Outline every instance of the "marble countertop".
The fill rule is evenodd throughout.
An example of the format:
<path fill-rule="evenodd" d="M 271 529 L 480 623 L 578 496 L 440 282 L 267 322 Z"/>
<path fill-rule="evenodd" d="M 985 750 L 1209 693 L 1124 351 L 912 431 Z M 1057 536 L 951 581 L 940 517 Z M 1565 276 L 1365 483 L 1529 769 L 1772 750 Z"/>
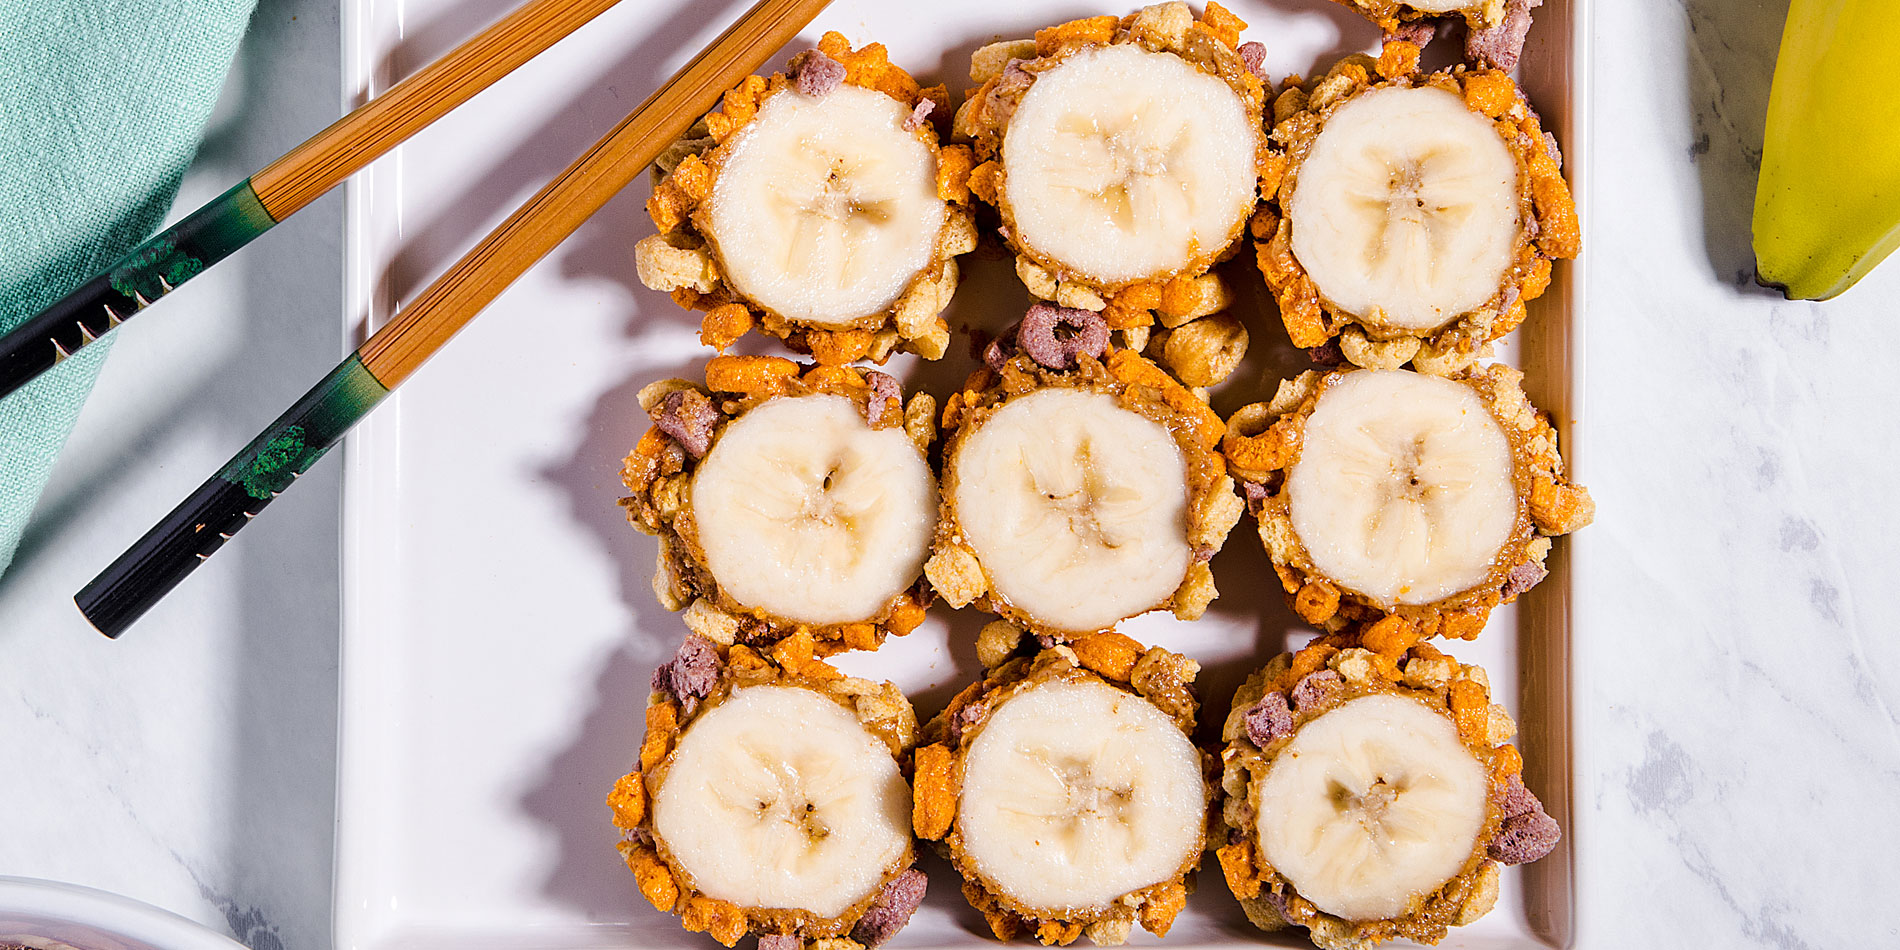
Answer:
<path fill-rule="evenodd" d="M 1900 912 L 1892 909 L 1900 815 L 1890 804 L 1900 781 L 1900 603 L 1900 559 L 1889 539 L 1900 512 L 1891 474 L 1900 458 L 1883 415 L 1900 397 L 1891 357 L 1900 351 L 1900 262 L 1830 304 L 1792 303 L 1754 288 L 1748 230 L 1765 102 L 1785 4 L 1776 0 L 1596 0 L 1587 380 L 1579 432 L 1600 517 L 1591 534 L 1575 660 L 1581 682 L 1580 929 L 1584 946 L 1842 947 L 1900 943 Z M 336 724 L 338 466 L 320 465 L 226 552 L 117 643 L 89 631 L 69 595 L 331 365 L 340 349 L 341 200 L 332 195 L 178 293 L 169 310 L 125 328 L 0 596 L 0 873 L 73 881 L 145 900 L 230 933 L 256 950 L 328 947 Z M 195 207 L 335 116 L 339 54 L 335 4 L 326 0 L 264 0 L 178 207 Z"/>

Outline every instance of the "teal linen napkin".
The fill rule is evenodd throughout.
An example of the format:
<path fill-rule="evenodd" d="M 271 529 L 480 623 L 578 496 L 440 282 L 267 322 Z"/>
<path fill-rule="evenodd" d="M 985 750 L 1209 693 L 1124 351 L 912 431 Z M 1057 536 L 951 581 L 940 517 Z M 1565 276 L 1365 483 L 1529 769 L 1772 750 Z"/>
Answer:
<path fill-rule="evenodd" d="M 76 287 L 146 237 L 162 223 L 217 97 L 256 0 L 0 0 L 0 331 L 12 328 Z M 0 401 L 0 571 L 4 571 L 106 354 L 108 337 Z"/>

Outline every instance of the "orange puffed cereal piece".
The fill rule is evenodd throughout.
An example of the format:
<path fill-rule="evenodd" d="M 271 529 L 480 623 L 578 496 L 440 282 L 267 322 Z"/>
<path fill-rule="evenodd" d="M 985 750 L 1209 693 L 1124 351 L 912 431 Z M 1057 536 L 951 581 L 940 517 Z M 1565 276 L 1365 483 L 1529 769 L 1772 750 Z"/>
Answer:
<path fill-rule="evenodd" d="M 626 854 L 625 862 L 635 876 L 637 889 L 660 912 L 671 912 L 679 898 L 679 889 L 670 871 L 653 850 L 645 847 L 635 847 Z"/>
<path fill-rule="evenodd" d="M 968 187 L 981 200 L 992 205 L 998 204 L 998 196 L 1003 172 L 1000 163 L 992 160 L 976 166 L 971 172 L 968 178 Z"/>
<path fill-rule="evenodd" d="M 1070 922 L 1055 920 L 1042 920 L 1035 931 L 1037 940 L 1045 946 L 1066 946 L 1076 940 L 1082 933 L 1083 925 L 1080 921 Z"/>
<path fill-rule="evenodd" d="M 1185 907 L 1186 891 L 1184 884 L 1176 881 L 1154 888 L 1140 910 L 1139 917 L 1142 926 L 1157 937 L 1165 937 L 1177 915 Z"/>
<path fill-rule="evenodd" d="M 806 333 L 805 340 L 813 358 L 821 364 L 836 365 L 846 364 L 865 357 L 869 353 L 875 337 L 871 331 L 862 329 L 842 330 L 811 330 Z"/>
<path fill-rule="evenodd" d="M 1487 691 L 1477 683 L 1469 679 L 1457 681 L 1451 685 L 1448 699 L 1460 736 L 1468 742 L 1480 740 L 1488 732 L 1489 702 Z"/>
<path fill-rule="evenodd" d="M 666 757 L 670 751 L 672 737 L 678 726 L 678 707 L 671 699 L 648 705 L 645 713 L 646 731 L 640 752 L 640 772 L 651 773 Z"/>
<path fill-rule="evenodd" d="M 1215 852 L 1229 889 L 1238 897 L 1247 898 L 1257 897 L 1261 888 L 1261 883 L 1254 866 L 1252 845 L 1245 841 L 1224 845 Z"/>
<path fill-rule="evenodd" d="M 1111 15 L 1092 16 L 1037 30 L 1035 35 L 1036 51 L 1039 56 L 1049 56 L 1065 44 L 1106 44 L 1112 41 L 1119 24 L 1119 18 Z"/>
<path fill-rule="evenodd" d="M 798 364 L 786 358 L 762 356 L 729 356 L 721 355 L 709 360 L 706 367 L 706 382 L 709 389 L 716 392 L 726 392 L 760 396 L 783 394 L 787 382 L 798 375 Z"/>
<path fill-rule="evenodd" d="M 1200 22 L 1204 25 L 1229 48 L 1236 48 L 1239 43 L 1239 34 L 1248 24 L 1214 0 L 1208 0 Z"/>
<path fill-rule="evenodd" d="M 1109 355 L 1107 368 L 1113 377 L 1129 386 L 1145 386 L 1156 390 L 1170 408 L 1184 415 L 1195 439 L 1203 448 L 1210 449 L 1219 444 L 1226 426 L 1207 404 L 1201 401 L 1158 366 L 1129 350 L 1118 350 Z"/>
<path fill-rule="evenodd" d="M 1386 42 L 1383 46 L 1375 68 L 1381 77 L 1389 80 L 1411 75 L 1417 70 L 1421 50 L 1418 45 L 1408 41 L 1397 40 Z"/>
<path fill-rule="evenodd" d="M 1467 73 L 1464 78 L 1464 99 L 1469 107 L 1495 120 L 1509 112 L 1516 99 L 1516 87 L 1506 74 L 1495 70 L 1480 70 Z"/>
<path fill-rule="evenodd" d="M 699 336 L 701 343 L 716 350 L 723 351 L 739 338 L 752 329 L 754 321 L 750 311 L 741 304 L 731 303 L 715 307 L 707 311 L 703 319 Z"/>
<path fill-rule="evenodd" d="M 1511 775 L 1521 774 L 1523 767 L 1523 760 L 1520 752 L 1514 745 L 1506 744 L 1497 747 L 1494 751 L 1494 766 L 1493 773 L 1501 783 Z"/>
<path fill-rule="evenodd" d="M 893 634 L 904 635 L 915 629 L 925 619 L 925 608 L 910 601 L 906 601 L 893 608 L 887 625 Z"/>
<path fill-rule="evenodd" d="M 955 817 L 956 799 L 954 788 L 954 759 L 950 750 L 940 743 L 919 747 L 914 754 L 914 779 L 913 830 L 918 837 L 928 840 L 940 840 L 948 831 Z"/>
<path fill-rule="evenodd" d="M 1295 596 L 1294 605 L 1295 612 L 1303 619 L 1312 624 L 1320 624 L 1336 615 L 1340 600 L 1340 592 L 1336 586 L 1321 580 L 1314 580 L 1303 585 Z"/>
<path fill-rule="evenodd" d="M 819 365 L 807 369 L 802 378 L 805 383 L 813 387 L 856 389 L 864 388 L 865 384 L 863 377 L 857 370 L 849 366 Z"/>
<path fill-rule="evenodd" d="M 688 931 L 705 932 L 727 947 L 733 947 L 745 934 L 747 929 L 745 914 L 738 906 L 730 902 L 702 895 L 694 895 L 687 898 L 681 909 L 681 923 Z"/>
<path fill-rule="evenodd" d="M 974 154 L 971 148 L 965 145 L 950 145 L 940 149 L 936 184 L 939 198 L 949 202 L 968 202 L 971 193 L 970 180 L 975 164 Z"/>
<path fill-rule="evenodd" d="M 622 829 L 633 829 L 639 826 L 646 813 L 646 795 L 641 772 L 635 771 L 621 777 L 606 800 L 613 813 L 613 824 Z"/>
<path fill-rule="evenodd" d="M 659 472 L 660 460 L 665 453 L 668 437 L 656 427 L 651 427 L 641 438 L 634 449 L 626 458 L 623 464 L 622 477 L 623 484 L 631 491 L 637 494 L 645 491 Z"/>
<path fill-rule="evenodd" d="M 1387 656 L 1396 657 L 1404 652 L 1420 639 L 1420 632 L 1416 626 L 1397 615 L 1387 615 L 1371 625 L 1362 636 L 1362 645 L 1375 653 Z"/>
<path fill-rule="evenodd" d="M 1143 651 L 1141 645 L 1127 636 L 1113 632 L 1090 634 L 1077 640 L 1071 646 L 1082 666 L 1098 673 L 1107 678 L 1124 682 L 1128 681 L 1136 661 Z"/>

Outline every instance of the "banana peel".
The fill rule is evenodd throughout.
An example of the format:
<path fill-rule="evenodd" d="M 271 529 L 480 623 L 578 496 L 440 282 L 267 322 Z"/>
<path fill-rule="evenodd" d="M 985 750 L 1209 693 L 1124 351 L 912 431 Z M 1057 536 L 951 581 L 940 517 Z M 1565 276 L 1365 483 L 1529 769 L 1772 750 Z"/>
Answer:
<path fill-rule="evenodd" d="M 1846 291 L 1900 245 L 1900 60 L 1891 27 L 1900 6 L 1895 0 L 1793 0 L 1789 9 L 1771 92 L 1753 224 L 1758 283 L 1780 290 L 1790 299 L 1826 300 Z"/>

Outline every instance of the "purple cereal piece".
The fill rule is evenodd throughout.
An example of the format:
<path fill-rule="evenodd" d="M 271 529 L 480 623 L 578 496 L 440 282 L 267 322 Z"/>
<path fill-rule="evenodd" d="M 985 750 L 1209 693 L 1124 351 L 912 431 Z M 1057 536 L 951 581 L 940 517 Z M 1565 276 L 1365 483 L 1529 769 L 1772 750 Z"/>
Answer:
<path fill-rule="evenodd" d="M 1505 820 L 1525 814 L 1542 811 L 1542 805 L 1538 798 L 1523 784 L 1520 776 L 1512 775 L 1507 782 L 1500 806 L 1500 814 Z"/>
<path fill-rule="evenodd" d="M 1501 591 L 1501 596 L 1507 600 L 1532 589 L 1548 575 L 1548 571 L 1541 565 L 1534 562 L 1518 565 L 1509 572 Z"/>
<path fill-rule="evenodd" d="M 935 106 L 934 100 L 922 98 L 902 124 L 905 131 L 915 131 L 923 126 L 928 119 Z"/>
<path fill-rule="evenodd" d="M 690 700 L 695 702 L 709 694 L 717 681 L 721 661 L 713 644 L 703 636 L 693 634 L 686 637 L 673 659 L 655 670 L 652 681 L 652 688 L 670 693 L 684 705 Z"/>
<path fill-rule="evenodd" d="M 1227 829 L 1226 838 L 1228 844 L 1236 844 L 1246 839 L 1246 834 L 1243 830 L 1231 827 Z"/>
<path fill-rule="evenodd" d="M 1543 0 L 1510 0 L 1502 21 L 1494 27 L 1468 32 L 1465 44 L 1465 57 L 1472 62 L 1507 71 L 1515 67 L 1520 57 L 1527 33 L 1532 24 L 1531 10 L 1541 5 Z"/>
<path fill-rule="evenodd" d="M 1329 340 L 1317 347 L 1307 348 L 1305 351 L 1311 361 L 1319 366 L 1328 368 L 1339 366 L 1346 362 L 1343 352 L 1336 340 Z"/>
<path fill-rule="evenodd" d="M 1556 138 L 1553 133 L 1546 131 L 1542 136 L 1546 151 L 1549 156 L 1560 170 L 1563 164 L 1563 154 Z"/>
<path fill-rule="evenodd" d="M 714 427 L 720 416 L 707 397 L 695 390 L 677 390 L 667 394 L 658 406 L 659 412 L 653 416 L 656 426 L 663 432 L 674 439 L 694 458 L 702 457 L 709 450 Z"/>
<path fill-rule="evenodd" d="M 867 947 L 876 947 L 904 928 L 924 898 L 927 887 L 927 876 L 922 872 L 913 868 L 904 871 L 885 885 L 864 915 L 854 926 L 851 932 L 852 938 Z"/>
<path fill-rule="evenodd" d="M 804 940 L 795 934 L 761 934 L 758 938 L 758 950 L 802 950 Z"/>
<path fill-rule="evenodd" d="M 1422 48 L 1430 44 L 1436 38 L 1439 22 L 1435 17 L 1404 22 L 1396 29 L 1382 38 L 1384 42 L 1402 41 L 1412 43 Z"/>
<path fill-rule="evenodd" d="M 1027 311 L 1016 334 L 1017 345 L 1040 365 L 1052 370 L 1070 370 L 1077 367 L 1080 355 L 1086 354 L 1099 361 L 1105 357 L 1109 338 L 1108 326 L 1101 315 L 1087 310 L 1036 304 Z M 1059 330 L 1066 326 L 1071 332 L 1065 336 Z"/>
<path fill-rule="evenodd" d="M 1264 79 L 1263 65 L 1266 53 L 1266 49 L 1264 45 L 1256 41 L 1250 41 L 1240 45 L 1237 50 L 1238 55 L 1247 69 L 1257 77 Z"/>
<path fill-rule="evenodd" d="M 1258 482 L 1242 480 L 1240 484 L 1248 512 L 1257 517 L 1263 508 L 1269 494 L 1264 484 Z"/>
<path fill-rule="evenodd" d="M 1037 634 L 1036 638 L 1039 648 L 1045 650 L 1052 649 L 1061 642 L 1056 638 L 1048 634 Z"/>
<path fill-rule="evenodd" d="M 1291 735 L 1293 731 L 1293 716 L 1285 696 L 1277 692 L 1269 692 L 1245 714 L 1244 723 L 1247 736 L 1258 747 L 1264 748 L 1275 740 Z"/>
<path fill-rule="evenodd" d="M 985 707 L 975 703 L 962 706 L 955 715 L 951 717 L 948 723 L 949 738 L 954 742 L 960 743 L 963 735 L 983 718 L 985 711 Z"/>
<path fill-rule="evenodd" d="M 1552 850 L 1561 838 L 1561 831 L 1557 822 L 1539 809 L 1504 820 L 1487 850 L 1490 857 L 1508 865 L 1528 863 L 1542 858 Z"/>
<path fill-rule="evenodd" d="M 994 372 L 1001 373 L 1004 366 L 1017 352 L 1016 339 L 1020 323 L 1007 328 L 984 348 L 981 359 L 987 367 Z"/>
<path fill-rule="evenodd" d="M 1198 564 L 1209 562 L 1218 550 L 1214 546 L 1202 544 L 1191 547 L 1192 563 Z"/>
<path fill-rule="evenodd" d="M 796 75 L 797 91 L 805 96 L 822 97 L 836 89 L 844 81 L 847 71 L 845 66 L 814 47 L 799 54 L 793 65 Z"/>
<path fill-rule="evenodd" d="M 877 370 L 867 370 L 864 374 L 871 392 L 866 406 L 867 422 L 874 427 L 880 424 L 886 413 L 899 406 L 901 398 L 900 385 L 894 377 Z"/>
<path fill-rule="evenodd" d="M 1293 707 L 1302 712 L 1310 712 L 1329 699 L 1343 687 L 1343 679 L 1337 672 L 1330 670 L 1322 670 L 1310 674 L 1302 679 L 1291 691 Z"/>
<path fill-rule="evenodd" d="M 630 829 L 623 829 L 622 834 L 623 841 L 649 847 L 655 843 L 651 831 L 644 827 L 637 827 Z"/>

